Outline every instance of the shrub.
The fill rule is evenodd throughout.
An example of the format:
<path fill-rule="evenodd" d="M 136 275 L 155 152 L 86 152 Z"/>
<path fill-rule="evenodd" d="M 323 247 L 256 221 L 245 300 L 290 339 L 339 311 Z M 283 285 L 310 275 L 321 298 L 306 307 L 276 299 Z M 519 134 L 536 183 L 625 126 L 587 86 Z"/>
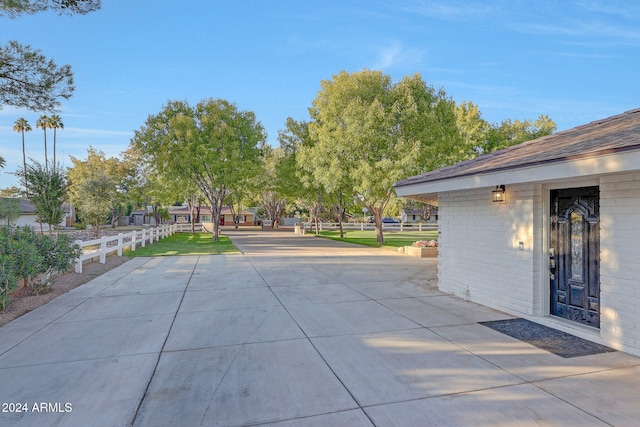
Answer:
<path fill-rule="evenodd" d="M 2 226 L 0 230 L 0 308 L 5 309 L 10 291 L 16 287 L 19 280 L 23 279 L 26 287 L 30 285 L 38 277 L 43 277 L 43 282 L 38 285 L 43 288 L 49 285 L 53 274 L 68 270 L 81 253 L 81 248 L 66 235 L 59 235 L 56 240 L 52 237 L 38 234 L 30 226 L 20 227 L 12 227 Z"/>
<path fill-rule="evenodd" d="M 2 255 L 0 259 L 0 305 L 3 309 L 9 301 L 8 296 L 11 290 L 15 288 L 18 280 L 22 278 L 25 280 L 25 285 L 33 278 L 37 276 L 43 262 L 43 258 L 40 254 L 35 244 L 35 234 L 31 227 L 15 228 L 5 226 L 0 229 L 0 252 Z"/>
<path fill-rule="evenodd" d="M 72 240 L 67 234 L 59 234 L 55 240 L 49 236 L 39 236 L 40 238 L 36 240 L 36 245 L 39 254 L 43 259 L 39 273 L 44 275 L 44 283 L 40 284 L 48 287 L 52 274 L 57 273 L 64 272 L 70 269 L 76 259 L 80 257 L 81 253 L 81 248 L 76 244 Z"/>

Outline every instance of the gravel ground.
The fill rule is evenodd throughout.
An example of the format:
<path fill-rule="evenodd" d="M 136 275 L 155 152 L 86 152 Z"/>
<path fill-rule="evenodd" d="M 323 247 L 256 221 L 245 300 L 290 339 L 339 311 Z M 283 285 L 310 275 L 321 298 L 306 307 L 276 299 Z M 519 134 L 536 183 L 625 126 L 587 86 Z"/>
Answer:
<path fill-rule="evenodd" d="M 85 262 L 82 273 L 77 274 L 72 270 L 55 278 L 55 282 L 39 295 L 33 295 L 32 290 L 18 288 L 11 296 L 11 301 L 4 311 L 0 311 L 0 326 L 4 325 L 24 314 L 44 304 L 76 287 L 88 282 L 99 275 L 112 269 L 128 261 L 129 257 L 107 256 L 105 265 L 98 262 Z"/>

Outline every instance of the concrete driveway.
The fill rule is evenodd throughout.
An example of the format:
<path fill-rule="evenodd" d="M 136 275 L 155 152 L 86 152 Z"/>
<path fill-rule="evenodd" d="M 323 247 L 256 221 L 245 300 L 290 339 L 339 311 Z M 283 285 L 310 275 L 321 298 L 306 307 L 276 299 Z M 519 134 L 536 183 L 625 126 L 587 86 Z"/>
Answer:
<path fill-rule="evenodd" d="M 229 235 L 244 255 L 149 258 L 137 258 L 60 297 L 0 329 L 0 426 L 233 426 L 256 425 L 283 426 L 393 426 L 450 425 L 469 426 L 524 425 L 636 425 L 640 419 L 640 359 L 620 352 L 565 359 L 489 329 L 476 322 L 509 318 L 505 314 L 443 294 L 435 289 L 436 260 L 415 259 L 393 253 L 282 232 L 228 231 Z"/>

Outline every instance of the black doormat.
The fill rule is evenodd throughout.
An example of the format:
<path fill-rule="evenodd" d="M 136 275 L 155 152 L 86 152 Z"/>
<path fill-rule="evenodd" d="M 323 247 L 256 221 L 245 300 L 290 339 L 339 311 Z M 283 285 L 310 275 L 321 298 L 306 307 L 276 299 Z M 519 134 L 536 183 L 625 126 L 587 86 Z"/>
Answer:
<path fill-rule="evenodd" d="M 533 345 L 537 347 L 555 354 L 564 358 L 569 358 L 603 353 L 616 351 L 617 350 L 575 336 L 522 318 L 515 318 L 506 320 L 479 322 L 483 325 L 512 337 Z"/>

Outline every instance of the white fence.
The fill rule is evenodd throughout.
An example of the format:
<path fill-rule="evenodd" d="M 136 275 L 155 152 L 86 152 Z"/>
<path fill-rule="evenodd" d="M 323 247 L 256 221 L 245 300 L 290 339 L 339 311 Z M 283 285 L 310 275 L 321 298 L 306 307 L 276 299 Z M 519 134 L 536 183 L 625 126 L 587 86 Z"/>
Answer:
<path fill-rule="evenodd" d="M 175 224 L 175 232 L 180 233 L 185 232 L 189 232 L 189 234 L 192 230 L 192 226 L 191 223 L 179 223 Z M 197 232 L 208 231 L 203 225 L 202 223 L 195 223 L 194 226 L 194 231 Z"/>
<path fill-rule="evenodd" d="M 438 227 L 437 223 L 383 223 L 382 226 L 383 230 L 388 231 L 437 231 Z M 369 223 L 358 223 L 351 222 L 347 223 L 342 223 L 343 230 L 375 230 L 375 224 Z M 320 222 L 318 225 L 320 231 L 327 230 L 334 230 L 339 229 L 339 223 Z M 305 230 L 315 230 L 315 224 L 307 222 L 304 225 Z"/>
<path fill-rule="evenodd" d="M 82 255 L 76 260 L 75 267 L 75 273 L 81 273 L 83 261 L 99 257 L 100 263 L 105 264 L 107 254 L 117 252 L 117 256 L 122 256 L 123 249 L 130 247 L 133 252 L 138 246 L 145 247 L 147 243 L 152 244 L 177 232 L 182 231 L 191 231 L 191 224 L 185 224 L 189 226 L 188 230 L 178 230 L 177 224 L 171 225 L 162 225 L 155 228 L 151 228 L 119 234 L 111 237 L 104 236 L 101 238 L 88 241 L 75 241 L 82 248 Z"/>

